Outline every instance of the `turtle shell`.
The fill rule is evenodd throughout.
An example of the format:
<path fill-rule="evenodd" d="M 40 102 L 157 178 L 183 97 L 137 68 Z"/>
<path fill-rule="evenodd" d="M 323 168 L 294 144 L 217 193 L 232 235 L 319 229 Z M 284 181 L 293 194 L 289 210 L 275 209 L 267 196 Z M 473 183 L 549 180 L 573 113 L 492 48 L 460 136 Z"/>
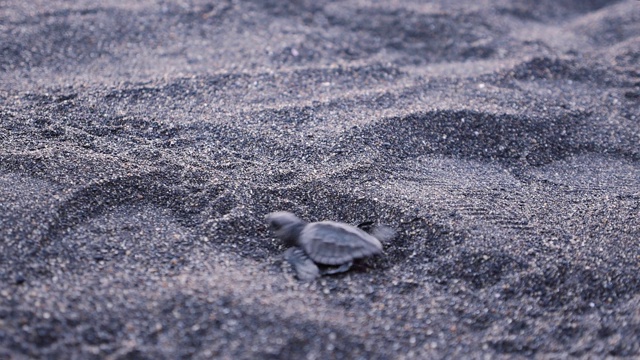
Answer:
<path fill-rule="evenodd" d="M 330 221 L 324 221 L 307 224 L 300 234 L 298 240 L 299 244 L 313 261 L 317 263 L 329 265 L 339 265 L 347 263 L 356 259 L 367 257 L 382 252 L 382 246 L 379 240 L 360 229 L 347 224 Z"/>

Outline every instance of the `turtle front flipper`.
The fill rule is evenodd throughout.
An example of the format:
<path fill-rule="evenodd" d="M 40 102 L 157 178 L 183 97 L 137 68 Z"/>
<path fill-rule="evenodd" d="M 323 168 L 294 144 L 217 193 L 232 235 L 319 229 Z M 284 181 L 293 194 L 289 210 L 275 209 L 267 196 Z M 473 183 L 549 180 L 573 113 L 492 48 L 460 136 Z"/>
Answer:
<path fill-rule="evenodd" d="M 353 265 L 353 261 L 350 261 L 336 268 L 330 268 L 324 269 L 319 273 L 322 275 L 327 275 L 336 274 L 348 271 L 351 267 Z"/>
<path fill-rule="evenodd" d="M 297 247 L 292 247 L 287 249 L 284 255 L 285 260 L 293 267 L 296 273 L 298 279 L 304 281 L 311 281 L 315 279 L 321 275 L 318 267 L 307 255 L 301 248 Z"/>

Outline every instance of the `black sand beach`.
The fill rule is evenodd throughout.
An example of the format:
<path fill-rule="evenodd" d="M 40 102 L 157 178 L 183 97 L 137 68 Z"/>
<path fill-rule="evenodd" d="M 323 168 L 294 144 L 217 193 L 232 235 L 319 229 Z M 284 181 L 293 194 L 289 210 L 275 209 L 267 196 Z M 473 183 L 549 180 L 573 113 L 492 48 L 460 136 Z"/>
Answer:
<path fill-rule="evenodd" d="M 174 359 L 178 358 L 281 359 L 499 358 L 640 357 L 640 1 L 621 1 L 317 1 L 28 1 L 0 0 L 0 359 L 46 358 L 77 359 Z M 282 257 L 285 250 L 265 225 L 264 215 L 275 210 L 288 210 L 309 221 L 330 219 L 355 224 L 371 221 L 393 226 L 399 234 L 384 246 L 385 254 L 360 263 L 347 273 L 302 284 Z"/>

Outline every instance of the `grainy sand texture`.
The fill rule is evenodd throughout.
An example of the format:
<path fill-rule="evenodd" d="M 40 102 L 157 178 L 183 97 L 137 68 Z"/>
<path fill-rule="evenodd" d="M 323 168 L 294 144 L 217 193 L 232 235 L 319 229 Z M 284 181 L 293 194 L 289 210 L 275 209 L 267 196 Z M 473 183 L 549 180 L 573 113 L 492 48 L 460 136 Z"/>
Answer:
<path fill-rule="evenodd" d="M 346 1 L 154 0 L 126 1 L 0 0 L 0 359 L 54 358 L 67 359 L 322 359 L 638 357 L 640 353 L 640 4 L 639 0 Z M 398 236 L 384 244 L 384 254 L 356 264 L 349 272 L 300 283 L 282 255 L 286 248 L 270 234 L 264 216 L 275 210 L 290 211 L 309 221 L 371 222 L 393 226 Z"/>

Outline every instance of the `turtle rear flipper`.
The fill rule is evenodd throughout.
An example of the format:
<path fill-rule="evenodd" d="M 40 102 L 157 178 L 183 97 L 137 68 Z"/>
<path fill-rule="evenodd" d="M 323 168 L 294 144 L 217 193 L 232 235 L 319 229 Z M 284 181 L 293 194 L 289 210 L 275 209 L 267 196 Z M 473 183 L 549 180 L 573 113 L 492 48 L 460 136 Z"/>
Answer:
<path fill-rule="evenodd" d="M 321 275 L 318 267 L 307 255 L 301 248 L 295 247 L 287 249 L 284 255 L 285 260 L 295 269 L 296 275 L 299 280 L 306 281 L 311 281 L 315 279 Z"/>
<path fill-rule="evenodd" d="M 382 243 L 388 242 L 393 239 L 396 235 L 396 231 L 392 228 L 388 226 L 384 225 L 379 225 L 375 227 L 369 232 L 369 233 L 376 238 Z"/>

